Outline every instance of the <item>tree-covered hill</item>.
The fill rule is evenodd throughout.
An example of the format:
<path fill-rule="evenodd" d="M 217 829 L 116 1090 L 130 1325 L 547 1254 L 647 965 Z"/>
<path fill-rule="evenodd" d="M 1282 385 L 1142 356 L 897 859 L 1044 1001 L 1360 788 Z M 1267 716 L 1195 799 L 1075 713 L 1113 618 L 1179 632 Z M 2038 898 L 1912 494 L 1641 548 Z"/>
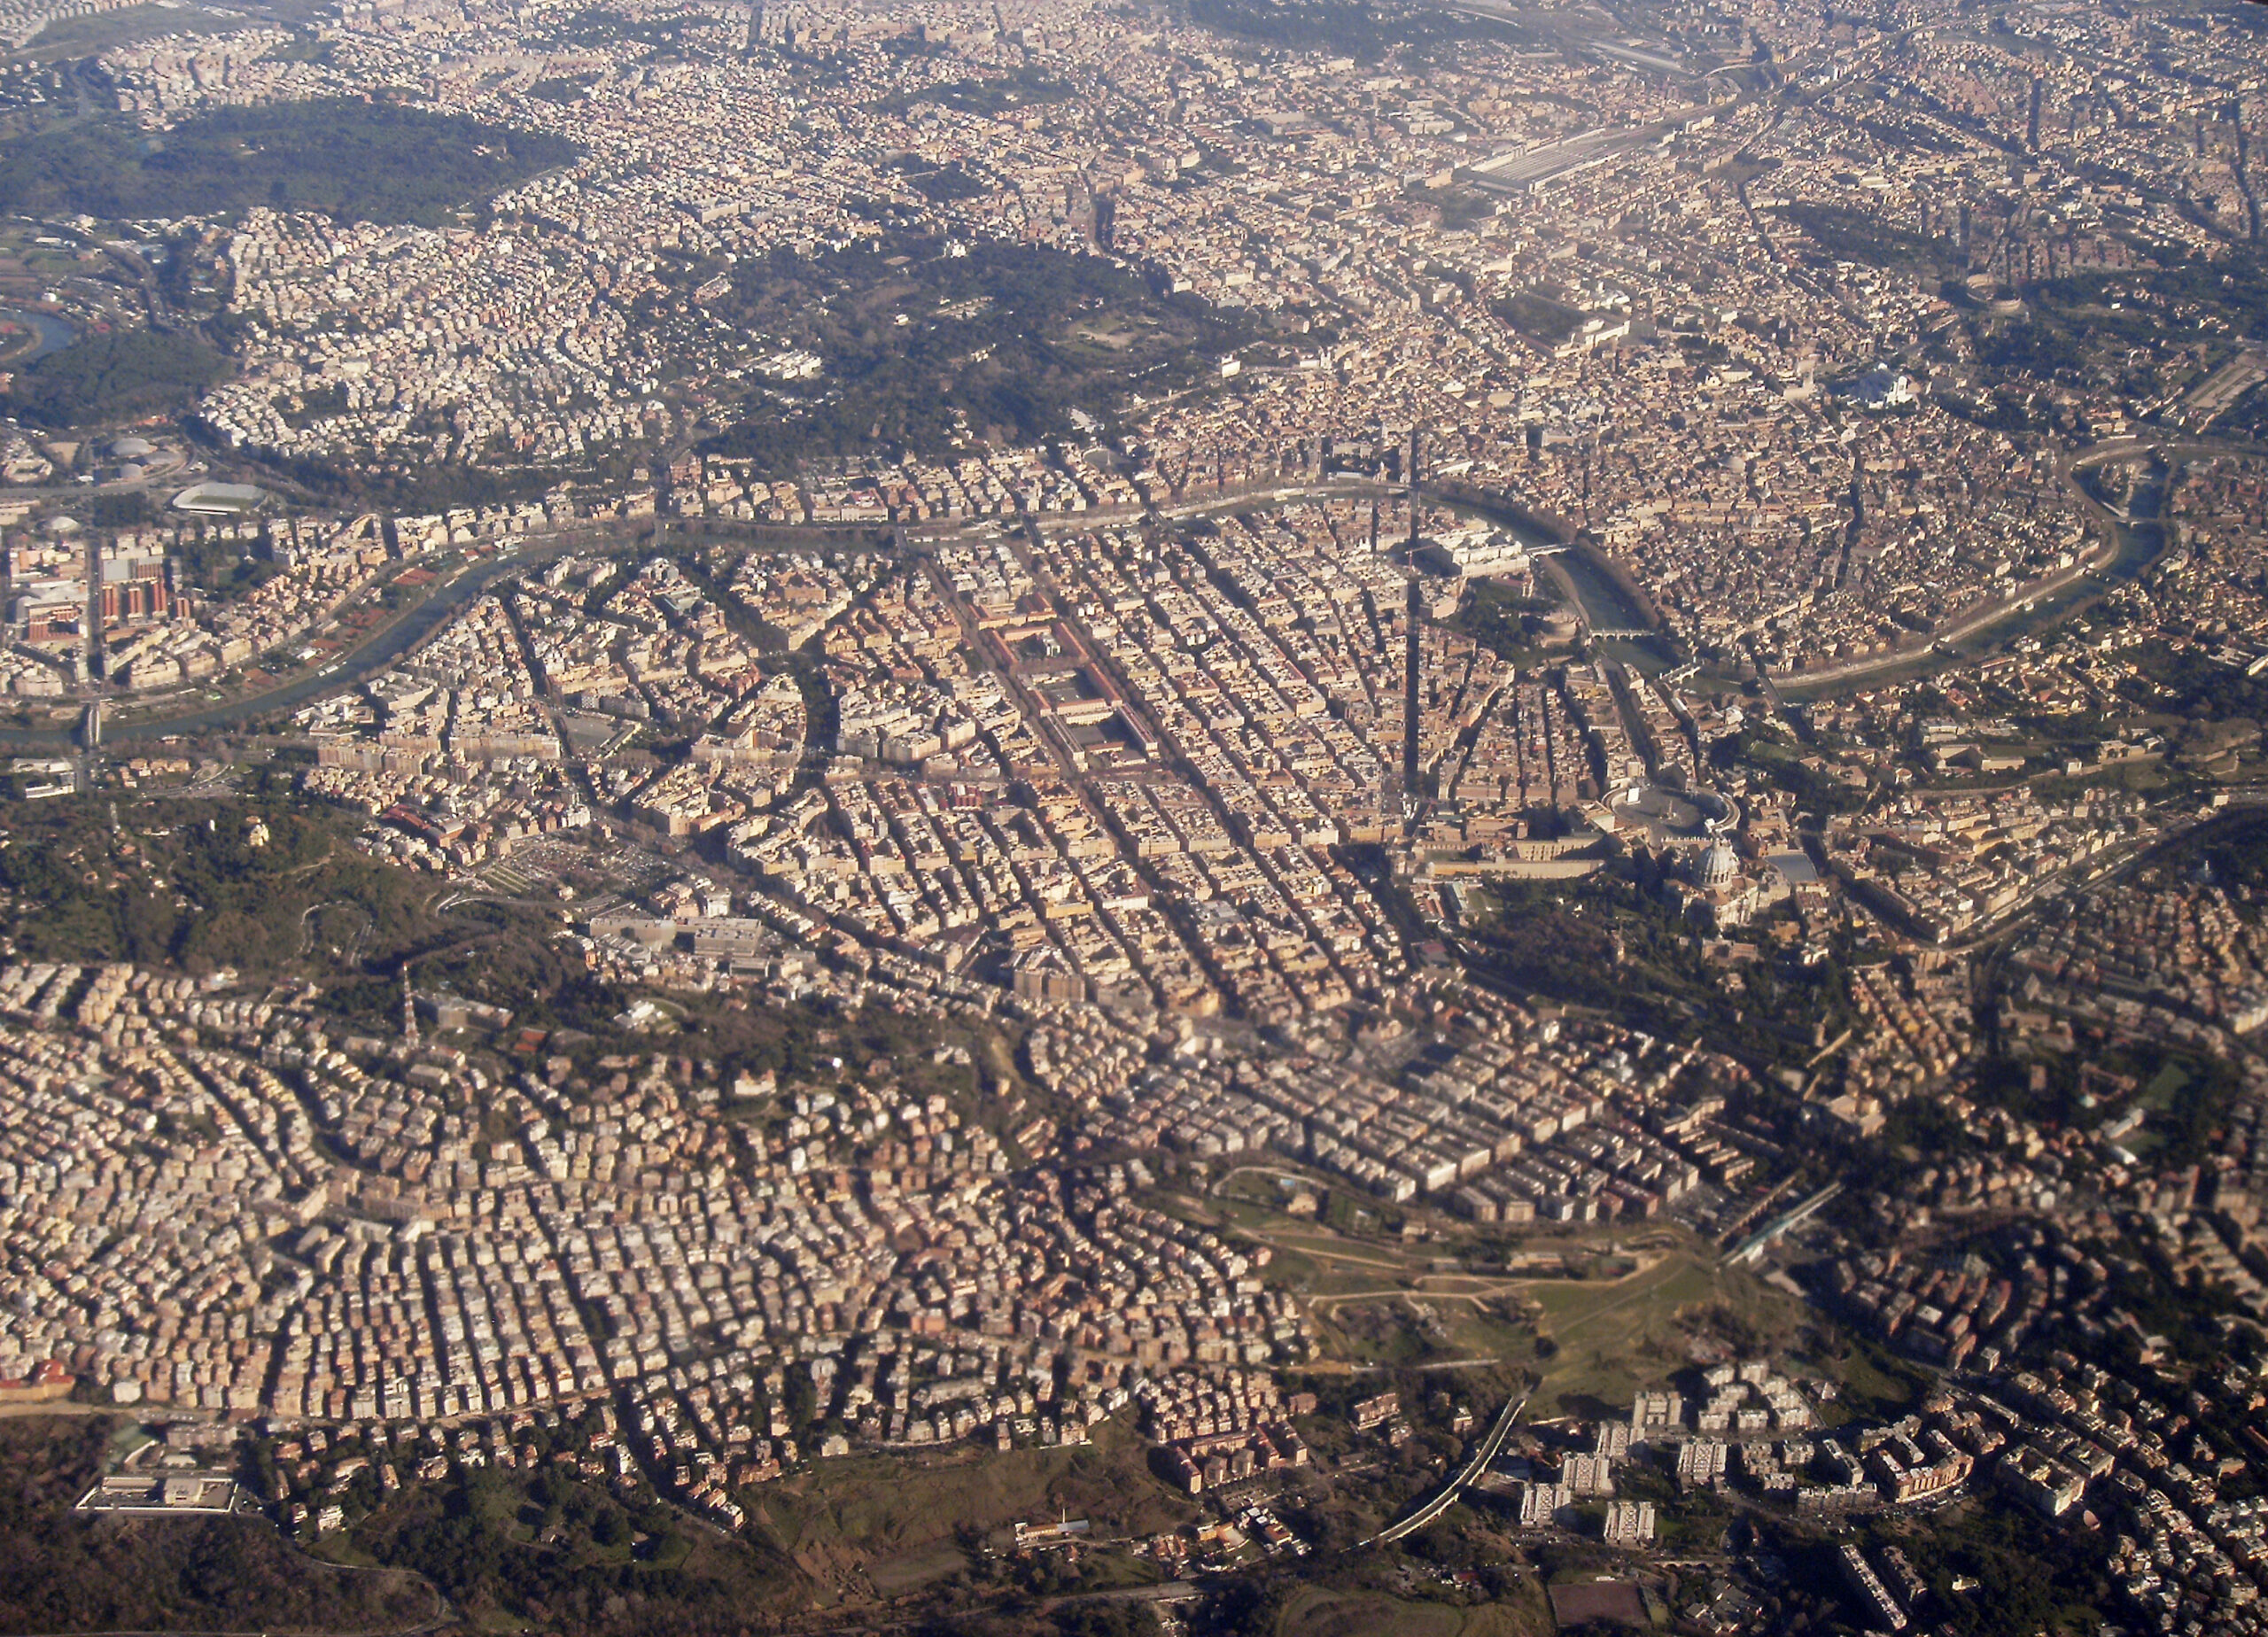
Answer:
<path fill-rule="evenodd" d="M 260 205 L 322 212 L 343 219 L 437 225 L 453 211 L 575 158 L 579 150 L 561 137 L 492 127 L 475 120 L 383 102 L 336 98 L 217 110 L 147 136 L 114 120 L 58 128 L 0 145 L 0 212 L 43 215 L 79 212 L 107 221 L 226 212 Z"/>

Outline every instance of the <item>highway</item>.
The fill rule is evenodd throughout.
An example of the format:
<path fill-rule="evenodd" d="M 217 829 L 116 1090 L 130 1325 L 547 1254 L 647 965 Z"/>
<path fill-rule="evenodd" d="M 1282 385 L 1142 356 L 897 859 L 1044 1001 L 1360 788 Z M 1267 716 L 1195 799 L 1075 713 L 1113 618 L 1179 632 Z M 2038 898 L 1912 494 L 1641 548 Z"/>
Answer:
<path fill-rule="evenodd" d="M 351 689 L 426 640 L 441 625 L 509 572 L 564 555 L 673 554 L 691 545 L 742 540 L 751 549 L 840 547 L 847 531 L 829 526 L 760 528 L 743 531 L 711 526 L 690 528 L 665 518 L 656 525 L 636 527 L 594 519 L 524 536 L 513 545 L 461 562 L 414 609 L 322 669 L 260 693 L 176 712 L 158 712 L 128 720 L 106 711 L 103 729 L 106 746 L 170 736 L 224 732 Z M 1340 493 L 1384 492 L 1399 486 L 1352 480 L 1283 485 L 1264 494 L 1246 494 L 1169 508 L 1160 515 L 1179 516 L 1201 510 Z M 0 750 L 12 754 L 68 754 L 77 747 L 73 728 L 0 729 Z M 105 695 L 113 710 L 133 702 L 127 695 Z"/>
<path fill-rule="evenodd" d="M 649 533 L 593 520 L 524 538 L 512 547 L 463 562 L 413 610 L 320 672 L 300 677 L 265 692 L 175 714 L 155 714 L 132 720 L 105 719 L 105 740 L 112 743 L 228 730 L 350 689 L 416 647 L 506 572 L 568 553 L 669 552 L 696 539 L 720 538 L 707 531 L 696 535 L 664 525 Z M 1401 485 L 1361 480 L 1289 482 L 1262 494 L 1224 496 L 1164 508 L 1161 516 L 1177 516 L 1209 509 L 1347 493 L 1392 492 Z M 52 754 L 74 749 L 73 732 L 60 728 L 0 730 L 0 749 L 14 754 Z M 2134 523 L 2103 578 L 2124 578 L 2156 554 L 2155 520 Z M 1861 679 L 1838 671 L 1775 679 L 1779 686 L 1806 694 Z M 803 536 L 816 543 L 839 543 L 839 530 L 765 529 L 762 546 L 781 546 Z M 1861 663 L 1860 669 L 1929 663 L 1938 650 Z M 1446 494 L 1421 482 L 1419 491 L 1431 498 L 1488 509 L 1476 497 Z M 1972 620 L 1978 629 L 2011 617 L 2016 610 L 2000 610 Z M 2075 469 L 2104 459 L 2115 452 L 2105 446 L 2075 459 Z M 1603 596 L 1588 586 L 1576 597 L 1588 614 Z M 2151 444 L 2139 439 L 2115 448 L 2120 459 L 2145 451 Z M 1587 563 L 1577 555 L 1552 559 L 1555 573 Z M 1616 622 L 1608 634 L 1639 629 L 1627 617 Z M 2185 438 L 2181 447 L 2230 448 Z M 2134 537 L 2147 531 L 2154 537 L 2145 549 Z"/>
<path fill-rule="evenodd" d="M 656 549 L 649 539 L 614 537 L 587 526 L 530 537 L 516 548 L 471 559 L 458 566 L 416 607 L 365 644 L 321 670 L 264 692 L 199 709 L 124 721 L 106 711 L 103 728 L 105 745 L 133 740 L 222 731 L 351 689 L 429 638 L 443 623 L 484 593 L 501 576 L 549 558 L 577 552 L 602 553 Z M 74 742 L 70 729 L 0 729 L 0 748 L 18 753 L 66 751 Z M 112 696 L 112 709 L 128 701 Z"/>
<path fill-rule="evenodd" d="M 1844 1184 L 1838 1182 L 1826 1186 L 1725 1253 L 1720 1265 L 1726 1268 L 1754 1260 L 1767 1245 L 1814 1214 L 1842 1192 Z"/>
<path fill-rule="evenodd" d="M 1427 1526 L 1445 1514 L 1464 1490 L 1495 1459 L 1530 1394 L 1524 1392 L 1518 1399 L 1510 1400 L 1466 1464 L 1442 1491 L 1412 1514 L 1362 1543 L 1367 1545 L 1394 1542 Z"/>
<path fill-rule="evenodd" d="M 444 623 L 509 573 L 566 555 L 673 555 L 694 545 L 740 540 L 754 550 L 838 547 L 846 531 L 830 527 L 685 530 L 676 520 L 663 519 L 658 525 L 588 519 L 521 537 L 509 547 L 493 548 L 459 563 L 410 611 L 317 672 L 301 676 L 259 694 L 175 713 L 154 714 L 127 721 L 105 712 L 105 743 L 226 731 L 351 689 L 426 640 Z M 55 754 L 74 747 L 72 729 L 0 729 L 0 749 L 17 754 Z M 127 696 L 107 695 L 112 710 L 133 702 Z M 427 566 L 414 558 L 404 568 Z"/>

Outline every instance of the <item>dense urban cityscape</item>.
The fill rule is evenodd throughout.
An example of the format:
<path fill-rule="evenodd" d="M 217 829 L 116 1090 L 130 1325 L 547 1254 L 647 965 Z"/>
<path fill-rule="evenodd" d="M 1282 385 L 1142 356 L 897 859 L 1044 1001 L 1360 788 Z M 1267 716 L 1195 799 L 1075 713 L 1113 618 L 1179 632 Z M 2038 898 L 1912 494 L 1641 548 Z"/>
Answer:
<path fill-rule="evenodd" d="M 2268 1559 L 2268 10 L 2243 0 L 0 0 L 0 1631 L 1543 1637 L 1559 1630 L 2134 1637 L 2263 1630 Z"/>

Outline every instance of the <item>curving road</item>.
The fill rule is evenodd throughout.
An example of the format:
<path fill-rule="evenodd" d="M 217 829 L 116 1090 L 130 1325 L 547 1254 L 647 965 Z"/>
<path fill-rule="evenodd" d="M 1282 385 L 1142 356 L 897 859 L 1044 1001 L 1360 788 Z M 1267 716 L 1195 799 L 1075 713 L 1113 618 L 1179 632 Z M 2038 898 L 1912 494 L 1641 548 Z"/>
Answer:
<path fill-rule="evenodd" d="M 538 562 L 579 551 L 664 550 L 714 535 L 666 527 L 628 533 L 602 522 L 527 538 L 519 547 L 463 563 L 412 610 L 330 668 L 260 694 L 177 714 L 105 724 L 105 741 L 111 743 L 226 730 L 351 687 L 383 669 L 417 645 L 502 576 Z M 2188 438 L 2123 440 L 2070 457 L 2074 469 L 2151 452 L 2158 445 L 2231 454 L 2261 454 L 2263 446 Z M 1228 507 L 1317 494 L 1399 487 L 1373 481 L 1285 483 L 1265 495 L 1229 496 L 1165 510 L 1168 516 L 1213 504 Z M 2156 541 L 2138 551 L 2140 533 L 2155 533 L 2155 519 L 2121 520 L 2125 538 L 2102 575 L 2124 578 L 2155 555 Z M 0 749 L 20 753 L 50 753 L 74 748 L 72 729 L 0 729 Z M 1780 686 L 1799 693 L 1860 679 L 1832 672 L 1775 679 Z M 1422 482 L 1418 487 L 1430 498 L 1480 508 L 1480 498 L 1447 493 Z M 1863 663 L 1865 668 L 1928 662 L 1930 653 Z M 2000 623 L 2019 610 L 2000 610 L 1971 622 L 1978 629 Z M 841 532 L 813 529 L 799 531 L 834 544 Z M 787 543 L 769 538 L 800 532 L 782 528 L 765 531 L 766 543 Z"/>
<path fill-rule="evenodd" d="M 1453 1505 L 1464 1489 L 1482 1473 L 1500 1452 L 1518 1415 L 1532 1394 L 1524 1392 L 1518 1398 L 1508 1401 L 1487 1435 L 1481 1439 L 1471 1459 L 1442 1491 L 1413 1513 L 1361 1544 L 1369 1545 L 1396 1541 L 1433 1524 Z"/>
<path fill-rule="evenodd" d="M 742 537 L 711 527 L 689 531 L 677 519 L 626 523 L 594 520 L 524 537 L 518 546 L 462 563 L 409 612 L 326 669 L 254 695 L 178 713 L 122 721 L 105 719 L 105 744 L 225 730 L 344 691 L 379 671 L 422 642 L 501 577 L 557 557 L 574 554 L 671 553 L 691 545 L 727 542 Z M 744 539 L 751 549 L 782 548 L 796 545 L 841 546 L 843 529 L 779 527 Z M 52 752 L 74 747 L 72 729 L 0 730 L 0 750 Z"/>
<path fill-rule="evenodd" d="M 461 566 L 407 614 L 331 667 L 257 694 L 177 714 L 121 721 L 106 718 L 104 725 L 105 744 L 180 734 L 197 734 L 230 728 L 344 691 L 380 671 L 431 636 L 447 620 L 488 589 L 498 578 L 535 563 L 578 551 L 641 548 L 649 543 L 639 540 L 604 541 L 582 532 L 571 537 L 548 537 L 521 549 L 478 559 Z M 71 729 L 0 729 L 0 749 L 47 751 L 68 749 L 74 743 Z"/>

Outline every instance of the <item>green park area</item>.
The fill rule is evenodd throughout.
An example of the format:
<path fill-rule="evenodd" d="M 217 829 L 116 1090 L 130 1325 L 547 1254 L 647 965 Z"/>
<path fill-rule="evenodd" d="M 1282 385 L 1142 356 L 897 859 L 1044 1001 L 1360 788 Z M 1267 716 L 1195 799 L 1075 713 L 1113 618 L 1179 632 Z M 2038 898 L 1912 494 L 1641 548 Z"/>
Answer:
<path fill-rule="evenodd" d="M 972 435 L 1027 442 L 1075 432 L 1083 417 L 1139 382 L 1144 393 L 1208 388 L 1212 360 L 1254 339 L 1254 324 L 1186 297 L 1161 295 L 1130 268 L 1044 246 L 991 244 L 959 245 L 896 232 L 874 244 L 804 258 L 785 251 L 732 265 L 726 291 L 706 305 L 715 316 L 753 334 L 777 337 L 822 359 L 828 392 L 789 398 L 766 387 L 751 394 L 744 416 L 718 441 L 718 453 L 752 460 L 761 470 L 789 470 L 801 460 L 853 455 L 880 434 L 928 456 L 951 453 Z"/>
<path fill-rule="evenodd" d="M 531 1618 L 548 1618 L 575 1631 L 711 1629 L 728 1611 L 750 1610 L 795 1594 L 796 1580 L 770 1549 L 694 1525 L 664 1503 L 610 1493 L 595 1485 L 544 1472 L 529 1478 L 491 1467 L 466 1472 L 443 1485 L 407 1489 L 377 1507 L 349 1534 L 325 1540 L 320 1555 L 353 1568 L 380 1563 L 408 1570 L 445 1595 L 466 1629 L 523 1631 Z"/>
<path fill-rule="evenodd" d="M 97 1518 L 73 1510 L 75 1500 L 132 1444 L 133 1429 L 110 1416 L 74 1414 L 0 1420 L 0 1459 L 10 1477 L 0 1487 L 0 1629 L 21 1632 L 128 1630 L 397 1630 L 431 1620 L 435 1607 L 431 1589 L 406 1573 L 346 1574 L 295 1551 L 266 1520 L 209 1516 L 149 1521 Z"/>
<path fill-rule="evenodd" d="M 82 213 L 106 221 L 234 211 L 255 206 L 318 211 L 345 219 L 439 225 L 455 209 L 577 157 L 574 145 L 556 136 L 492 127 L 470 118 L 381 102 L 320 99 L 216 109 L 184 120 L 153 141 L 117 118 L 57 128 L 12 144 L 0 155 L 0 212 L 36 215 Z"/>
<path fill-rule="evenodd" d="M 1268 1278 L 1299 1295 L 1313 1317 L 1323 1346 L 1322 1369 L 1512 1366 L 1541 1378 L 1529 1416 L 1623 1414 L 1635 1391 L 1660 1385 L 1705 1355 L 1769 1355 L 1826 1375 L 1861 1374 L 1852 1385 L 1867 1400 L 1903 1401 L 1908 1384 L 1846 1348 L 1831 1359 L 1810 1360 L 1821 1340 L 1801 1300 L 1741 1267 L 1725 1268 L 1718 1246 L 1670 1222 L 1569 1231 L 1505 1230 L 1445 1222 L 1427 1224 L 1421 1238 L 1393 1230 L 1413 1221 L 1377 1200 L 1283 1167 L 1253 1167 L 1228 1175 L 1203 1204 L 1184 1198 L 1180 1214 L 1216 1214 L 1223 1230 L 1269 1247 Z M 1288 1214 L 1285 1199 L 1301 1193 L 1318 1199 L 1312 1213 Z"/>
<path fill-rule="evenodd" d="M 1198 1516 L 1197 1509 L 1149 1474 L 1146 1443 L 1131 1426 L 1115 1420 L 1095 1426 L 1089 1445 L 992 1453 L 965 1446 L 924 1452 L 866 1455 L 827 1462 L 762 1491 L 750 1510 L 753 1529 L 787 1556 L 822 1595 L 895 1597 L 968 1570 L 972 1550 L 1014 1524 L 1068 1516 L 1090 1518 L 1099 1538 L 1140 1536 L 1173 1529 Z"/>
<path fill-rule="evenodd" d="M 1741 1269 L 1725 1269 L 1705 1246 L 1662 1254 L 1650 1264 L 1618 1278 L 1536 1284 L 1528 1292 L 1540 1310 L 1539 1326 L 1550 1346 L 1536 1401 L 1545 1413 L 1609 1414 L 1625 1412 L 1635 1392 L 1658 1384 L 1692 1362 L 1692 1342 L 1705 1339 L 1743 1353 L 1779 1354 L 1793 1342 L 1805 1319 L 1799 1301 Z"/>
<path fill-rule="evenodd" d="M 80 15 L 52 18 L 16 56 L 38 62 L 55 62 L 94 56 L 116 47 L 159 35 L 186 35 L 225 33 L 246 26 L 245 14 L 232 10 L 214 10 L 196 5 L 145 4 Z"/>
<path fill-rule="evenodd" d="M 1464 1606 L 1400 1597 L 1376 1591 L 1333 1589 L 1309 1585 L 1295 1589 L 1285 1602 L 1273 1628 L 1277 1637 L 1526 1637 L 1552 1628 L 1541 1598 L 1516 1599 Z"/>
<path fill-rule="evenodd" d="M 40 428 L 62 431 L 104 423 L 128 415 L 175 415 L 193 406 L 200 392 L 227 373 L 227 361 L 216 351 L 190 337 L 143 330 L 113 331 L 88 337 L 21 369 L 9 395 L 15 412 L 22 420 Z"/>

